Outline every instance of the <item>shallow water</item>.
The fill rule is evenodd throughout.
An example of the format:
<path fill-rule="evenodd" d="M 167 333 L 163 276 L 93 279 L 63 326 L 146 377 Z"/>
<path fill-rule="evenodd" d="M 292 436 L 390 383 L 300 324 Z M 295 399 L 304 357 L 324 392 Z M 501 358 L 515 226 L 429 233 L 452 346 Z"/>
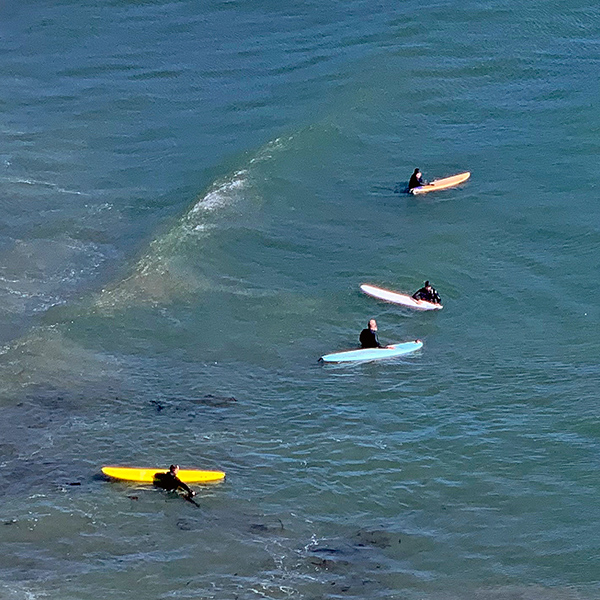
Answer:
<path fill-rule="evenodd" d="M 600 431 L 597 415 L 600 222 L 598 204 L 598 8 L 585 3 L 442 3 L 291 2 L 110 2 L 0 4 L 0 184 L 0 406 L 0 596 L 12 599 L 163 598 L 394 598 L 444 600 L 577 600 L 599 597 L 600 547 L 597 469 Z M 224 469 L 225 483 L 197 488 L 200 508 L 156 490 L 103 480 L 99 468 L 105 464 L 166 465 L 174 461 L 188 467 Z M 359 331 L 374 316 L 383 342 L 424 339 L 423 351 L 394 361 L 350 366 L 317 364 L 319 355 L 355 346 Z M 440 314 L 413 313 L 362 296 L 360 282 L 411 292 L 429 278 L 445 300 Z M 470 169 L 473 178 L 461 188 L 417 198 L 394 193 L 417 165 L 431 179 Z"/>

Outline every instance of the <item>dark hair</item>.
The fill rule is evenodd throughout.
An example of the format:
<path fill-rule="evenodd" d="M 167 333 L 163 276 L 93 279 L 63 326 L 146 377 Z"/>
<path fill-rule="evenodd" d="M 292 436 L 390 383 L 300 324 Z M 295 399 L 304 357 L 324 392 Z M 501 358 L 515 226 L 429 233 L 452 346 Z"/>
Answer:
<path fill-rule="evenodd" d="M 424 285 L 426 286 L 424 287 L 428 287 L 430 284 L 431 283 L 427 280 Z"/>
<path fill-rule="evenodd" d="M 171 463 L 169 470 L 172 471 L 178 468 L 178 465 L 172 464 Z"/>
<path fill-rule="evenodd" d="M 419 168 L 415 168 L 414 173 L 415 174 L 418 172 L 420 172 L 420 169 Z"/>

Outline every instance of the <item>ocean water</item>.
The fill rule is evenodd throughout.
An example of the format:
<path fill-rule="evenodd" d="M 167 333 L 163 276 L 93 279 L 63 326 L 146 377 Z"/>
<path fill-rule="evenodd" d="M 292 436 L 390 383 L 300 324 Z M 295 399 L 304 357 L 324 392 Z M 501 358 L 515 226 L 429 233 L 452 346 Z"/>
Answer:
<path fill-rule="evenodd" d="M 600 422 L 598 411 L 600 372 L 600 226 L 599 7 L 584 0 L 423 2 L 181 0 L 4 2 L 0 9 L 0 598 L 11 600 L 225 599 L 586 600 L 600 598 Z M 199 508 L 159 490 L 104 480 L 99 469 L 106 464 L 168 466 L 226 470 L 225 483 L 197 488 Z M 316 361 L 322 354 L 356 346 L 359 331 L 374 316 L 383 342 L 423 339 L 423 351 L 390 362 L 325 366 Z M 361 295 L 361 282 L 411 292 L 429 278 L 443 297 L 444 310 L 434 314 L 410 312 Z M 472 178 L 460 188 L 416 198 L 396 193 L 417 165 L 429 180 L 470 169 Z"/>

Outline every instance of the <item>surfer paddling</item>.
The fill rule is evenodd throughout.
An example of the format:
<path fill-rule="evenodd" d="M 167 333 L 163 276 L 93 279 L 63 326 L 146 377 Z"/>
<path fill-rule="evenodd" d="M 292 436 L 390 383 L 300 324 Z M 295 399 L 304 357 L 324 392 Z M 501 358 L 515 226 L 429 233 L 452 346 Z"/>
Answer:
<path fill-rule="evenodd" d="M 179 466 L 171 464 L 168 472 L 164 473 L 156 473 L 154 476 L 154 485 L 155 485 L 168 491 L 176 491 L 180 489 L 184 490 L 187 494 L 188 500 L 197 494 L 192 490 L 182 481 L 178 478 Z"/>
<path fill-rule="evenodd" d="M 420 300 L 428 302 L 435 304 L 441 304 L 441 299 L 439 295 L 435 289 L 431 285 L 429 281 L 425 281 L 424 286 L 415 292 L 412 296 L 412 298 L 418 301 Z"/>
<path fill-rule="evenodd" d="M 378 329 L 377 324 L 375 319 L 370 319 L 367 328 L 363 329 L 360 334 L 359 340 L 362 348 L 380 348 L 384 347 L 379 342 L 377 333 Z"/>

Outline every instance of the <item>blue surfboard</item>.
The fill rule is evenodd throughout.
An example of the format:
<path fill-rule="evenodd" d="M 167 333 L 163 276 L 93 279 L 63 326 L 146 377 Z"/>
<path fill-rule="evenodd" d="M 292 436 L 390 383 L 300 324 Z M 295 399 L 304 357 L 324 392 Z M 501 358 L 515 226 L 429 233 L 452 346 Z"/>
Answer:
<path fill-rule="evenodd" d="M 356 362 L 369 361 L 392 358 L 413 352 L 423 347 L 423 342 L 419 340 L 414 341 L 394 344 L 383 348 L 370 348 L 346 351 L 324 355 L 319 360 L 329 363 L 342 362 Z"/>

